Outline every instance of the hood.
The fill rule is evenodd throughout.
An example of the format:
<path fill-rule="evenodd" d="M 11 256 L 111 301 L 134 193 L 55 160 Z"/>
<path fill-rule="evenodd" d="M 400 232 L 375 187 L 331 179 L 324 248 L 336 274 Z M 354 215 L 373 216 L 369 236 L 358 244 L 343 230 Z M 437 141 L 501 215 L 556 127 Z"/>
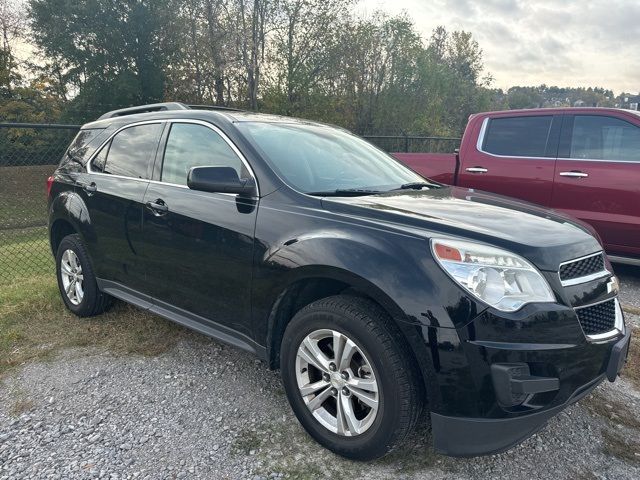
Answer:
<path fill-rule="evenodd" d="M 396 191 L 367 196 L 351 197 L 326 197 L 322 199 L 323 207 L 333 212 L 390 223 L 424 231 L 426 237 L 451 236 L 491 244 L 511 251 L 525 257 L 542 270 L 557 271 L 561 262 L 600 251 L 602 247 L 585 226 L 581 225 L 578 221 L 555 211 L 503 196 L 457 187 L 446 187 L 437 189 L 420 191 L 414 190 Z"/>

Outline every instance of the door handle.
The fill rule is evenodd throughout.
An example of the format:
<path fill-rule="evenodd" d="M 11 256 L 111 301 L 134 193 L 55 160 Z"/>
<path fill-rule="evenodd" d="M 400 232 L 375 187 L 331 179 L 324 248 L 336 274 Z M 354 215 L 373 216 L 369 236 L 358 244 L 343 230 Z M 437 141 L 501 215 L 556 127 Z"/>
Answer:
<path fill-rule="evenodd" d="M 585 178 L 589 176 L 588 174 L 583 172 L 577 171 L 570 171 L 566 172 L 560 172 L 560 176 L 566 177 L 581 178 Z"/>
<path fill-rule="evenodd" d="M 466 168 L 466 171 L 472 173 L 487 173 L 488 171 L 488 169 L 483 167 L 477 166 L 476 167 L 472 167 Z"/>
<path fill-rule="evenodd" d="M 94 181 L 89 184 L 83 184 L 82 187 L 85 192 L 90 195 L 96 192 L 97 192 L 97 187 Z"/>
<path fill-rule="evenodd" d="M 146 207 L 150 210 L 151 210 L 154 215 L 159 216 L 164 214 L 168 212 L 169 210 L 168 206 L 160 199 L 157 200 L 153 202 L 148 202 L 146 203 Z"/>

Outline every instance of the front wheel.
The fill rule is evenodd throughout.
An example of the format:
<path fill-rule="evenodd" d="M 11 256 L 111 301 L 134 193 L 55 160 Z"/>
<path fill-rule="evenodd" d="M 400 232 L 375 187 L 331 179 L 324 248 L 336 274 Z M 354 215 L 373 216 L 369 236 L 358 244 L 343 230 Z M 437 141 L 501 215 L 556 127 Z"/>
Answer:
<path fill-rule="evenodd" d="M 413 429 L 422 407 L 419 378 L 402 336 L 389 317 L 376 304 L 360 297 L 339 295 L 314 302 L 298 312 L 286 328 L 281 349 L 281 368 L 284 386 L 290 403 L 298 419 L 311 436 L 327 448 L 340 455 L 357 460 L 369 460 L 383 456 L 399 444 Z"/>

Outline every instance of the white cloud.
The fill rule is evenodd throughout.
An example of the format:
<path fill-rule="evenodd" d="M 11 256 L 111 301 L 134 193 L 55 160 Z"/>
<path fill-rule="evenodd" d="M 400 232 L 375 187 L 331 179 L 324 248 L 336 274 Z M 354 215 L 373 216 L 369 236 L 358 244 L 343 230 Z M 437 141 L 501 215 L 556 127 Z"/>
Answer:
<path fill-rule="evenodd" d="M 368 12 L 378 9 L 395 14 L 405 10 L 413 19 L 418 29 L 427 39 L 436 26 L 443 25 L 450 30 L 462 29 L 471 31 L 483 50 L 486 70 L 494 76 L 495 86 L 506 88 L 513 85 L 525 85 L 598 86 L 612 89 L 617 92 L 624 91 L 637 92 L 640 88 L 640 63 L 637 59 L 637 47 L 640 40 L 640 2 L 636 0 L 567 0 L 561 3 L 556 0 L 396 0 L 390 2 L 379 0 L 361 0 L 358 8 Z"/>

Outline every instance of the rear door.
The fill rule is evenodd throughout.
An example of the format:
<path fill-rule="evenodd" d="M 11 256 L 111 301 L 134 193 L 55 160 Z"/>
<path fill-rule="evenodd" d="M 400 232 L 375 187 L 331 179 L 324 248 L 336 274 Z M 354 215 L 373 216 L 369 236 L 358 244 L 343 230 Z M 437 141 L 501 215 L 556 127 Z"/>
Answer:
<path fill-rule="evenodd" d="M 225 166 L 235 168 L 241 179 L 253 175 L 237 148 L 220 130 L 209 123 L 183 120 L 172 122 L 164 142 L 164 154 L 159 157 L 156 174 L 145 195 L 144 222 L 144 244 L 148 278 L 145 292 L 158 300 L 158 307 L 183 315 L 196 314 L 195 321 L 211 321 L 251 336 L 252 332 L 249 323 L 254 234 L 258 203 L 258 198 L 246 198 L 231 194 L 195 191 L 187 188 L 187 172 L 193 166 Z"/>
<path fill-rule="evenodd" d="M 541 115 L 521 115 L 488 117 L 483 121 L 475 147 L 462 152 L 458 182 L 460 186 L 478 189 L 514 197 L 547 206 L 551 204 L 555 163 L 561 122 L 561 116 L 539 114 Z"/>
<path fill-rule="evenodd" d="M 97 275 L 100 279 L 115 281 L 135 289 L 143 288 L 145 277 L 144 266 L 140 259 L 142 248 L 142 226 L 143 198 L 148 185 L 152 167 L 152 160 L 156 152 L 163 127 L 163 122 L 153 122 L 128 127 L 121 130 L 102 148 L 88 165 L 87 172 L 80 175 L 77 181 L 80 185 L 78 190 L 89 210 L 90 221 L 93 228 L 94 236 L 86 239 Z"/>
<path fill-rule="evenodd" d="M 608 252 L 624 255 L 640 255 L 640 126 L 631 119 L 611 115 L 589 113 L 589 114 L 566 115 L 562 133 L 561 145 L 555 171 L 555 181 L 552 206 L 593 225 L 602 238 Z"/>

